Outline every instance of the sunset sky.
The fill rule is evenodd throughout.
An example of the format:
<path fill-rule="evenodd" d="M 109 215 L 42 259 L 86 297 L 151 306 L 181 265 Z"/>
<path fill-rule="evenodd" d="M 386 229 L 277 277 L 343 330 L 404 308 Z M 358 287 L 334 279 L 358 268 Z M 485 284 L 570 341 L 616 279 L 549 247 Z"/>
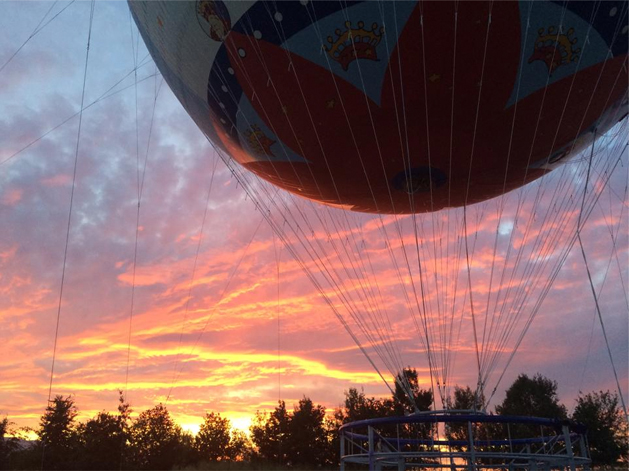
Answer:
<path fill-rule="evenodd" d="M 95 9 L 85 92 L 83 113 L 58 336 L 52 394 L 73 395 L 83 419 L 117 407 L 117 391 L 122 388 L 136 413 L 163 402 L 182 426 L 194 432 L 206 411 L 216 411 L 228 417 L 235 426 L 246 429 L 256 411 L 270 410 L 281 397 L 290 406 L 306 395 L 330 410 L 340 405 L 348 387 L 363 388 L 368 395 L 385 396 L 389 391 L 302 270 L 169 90 L 147 54 L 124 1 L 97 1 Z M 0 414 L 20 426 L 36 426 L 48 396 L 78 130 L 90 8 L 90 2 L 78 1 L 47 23 L 70 2 L 1 2 L 0 7 Z M 579 391 L 617 390 L 580 249 L 575 244 L 488 408 L 502 401 L 504 390 L 519 373 L 541 373 L 559 382 L 559 397 L 570 409 Z M 582 232 L 582 236 L 620 382 L 626 397 L 628 377 L 627 269 L 629 261 L 628 161 L 626 147 L 620 164 Z M 406 364 L 417 368 L 424 388 L 430 387 L 425 357 L 404 310 L 388 290 L 382 298 L 391 302 L 391 330 Z M 370 216 L 350 215 L 362 229 L 383 291 L 396 283 L 378 221 Z M 476 366 L 469 325 L 463 322 L 450 384 L 476 386 Z M 480 241 L 493 237 L 494 218 L 479 218 L 475 227 Z M 480 245 L 474 269 L 483 272 L 490 268 Z M 34 31 L 38 31 L 11 61 L 6 63 Z M 134 81 L 134 50 L 138 56 L 137 87 Z M 143 182 L 138 225 L 138 181 Z"/>

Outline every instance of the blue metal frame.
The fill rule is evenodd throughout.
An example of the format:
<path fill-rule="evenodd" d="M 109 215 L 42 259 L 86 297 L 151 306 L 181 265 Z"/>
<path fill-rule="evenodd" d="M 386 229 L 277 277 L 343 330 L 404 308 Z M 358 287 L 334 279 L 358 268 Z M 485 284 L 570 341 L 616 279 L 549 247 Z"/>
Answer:
<path fill-rule="evenodd" d="M 570 420 L 533 417 L 488 415 L 475 413 L 471 411 L 431 411 L 402 417 L 388 417 L 360 420 L 343 425 L 339 429 L 341 444 L 341 471 L 345 470 L 346 463 L 365 464 L 373 471 L 381 471 L 383 467 L 397 467 L 398 471 L 410 468 L 432 468 L 436 471 L 477 471 L 479 459 L 491 460 L 487 466 L 495 468 L 518 468 L 527 471 L 536 471 L 540 469 L 567 469 L 571 471 L 588 470 L 590 464 L 585 437 L 586 427 Z M 400 438 L 392 435 L 396 432 L 383 433 L 381 429 L 388 426 L 403 424 L 440 424 L 452 423 L 467 424 L 468 440 Z M 547 430 L 547 436 L 542 429 L 542 436 L 519 438 L 480 440 L 475 437 L 474 425 L 483 423 L 502 424 L 506 426 L 519 424 L 538 426 Z M 386 444 L 386 449 L 380 449 L 380 443 Z"/>
<path fill-rule="evenodd" d="M 352 422 L 341 426 L 339 430 L 342 432 L 346 430 L 362 427 L 381 425 L 412 423 L 442 423 L 461 422 L 484 423 L 499 423 L 520 424 L 539 425 L 552 427 L 560 431 L 564 425 L 568 425 L 571 431 L 578 433 L 585 433 L 586 429 L 582 424 L 564 419 L 555 419 L 535 417 L 474 414 L 446 414 L 442 415 L 430 414 L 418 414 L 400 417 L 389 417 L 368 419 Z"/>

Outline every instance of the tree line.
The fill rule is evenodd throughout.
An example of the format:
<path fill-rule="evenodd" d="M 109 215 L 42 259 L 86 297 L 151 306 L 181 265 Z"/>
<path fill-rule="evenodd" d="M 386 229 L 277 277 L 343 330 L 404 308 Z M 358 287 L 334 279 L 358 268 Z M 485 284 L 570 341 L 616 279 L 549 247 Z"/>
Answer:
<path fill-rule="evenodd" d="M 131 418 L 131 408 L 120 392 L 117 413 L 103 412 L 84 422 L 77 422 L 78 409 L 72 397 L 57 396 L 49 403 L 36 429 L 37 440 L 30 442 L 19 439 L 30 430 L 14 429 L 8 418 L 0 419 L 0 469 L 93 470 L 145 470 L 219 467 L 224 469 L 313 468 L 336 468 L 339 463 L 339 427 L 346 423 L 373 418 L 399 416 L 419 411 L 428 411 L 434 407 L 432 393 L 419 387 L 417 373 L 411 368 L 399 373 L 391 398 L 368 397 L 356 388 L 346 390 L 344 404 L 328 414 L 325 408 L 304 396 L 290 411 L 283 400 L 272 411 L 256 413 L 248 435 L 232 428 L 229 420 L 214 412 L 207 412 L 197 434 L 193 435 L 176 424 L 165 406 L 161 404 L 142 412 L 135 418 Z M 593 465 L 611 465 L 628 461 L 627 422 L 619 406 L 618 396 L 607 391 L 579 394 L 573 413 L 569 415 L 557 395 L 557 383 L 539 374 L 531 377 L 522 373 L 506 391 L 505 398 L 492 413 L 503 415 L 518 415 L 570 419 L 584 424 L 588 429 L 588 440 Z M 485 400 L 468 387 L 456 387 L 446 406 L 454 410 L 478 409 Z M 410 437 L 430 436 L 432 425 L 406 425 L 402 433 Z M 453 426 L 447 430 L 448 437 L 454 439 L 464 437 L 466 431 Z M 511 430 L 513 436 L 530 436 L 538 431 L 523 428 Z"/>

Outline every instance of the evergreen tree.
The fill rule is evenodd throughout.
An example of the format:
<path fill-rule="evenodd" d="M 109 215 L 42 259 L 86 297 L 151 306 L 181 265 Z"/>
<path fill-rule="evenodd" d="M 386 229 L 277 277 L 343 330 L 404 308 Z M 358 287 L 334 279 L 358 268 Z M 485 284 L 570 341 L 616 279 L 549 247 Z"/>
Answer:
<path fill-rule="evenodd" d="M 44 469 L 59 470 L 73 469 L 76 465 L 78 448 L 78 438 L 75 421 L 78 412 L 73 399 L 69 396 L 65 398 L 58 394 L 49 404 L 40 420 L 40 426 L 37 432 L 42 449 L 42 460 Z"/>

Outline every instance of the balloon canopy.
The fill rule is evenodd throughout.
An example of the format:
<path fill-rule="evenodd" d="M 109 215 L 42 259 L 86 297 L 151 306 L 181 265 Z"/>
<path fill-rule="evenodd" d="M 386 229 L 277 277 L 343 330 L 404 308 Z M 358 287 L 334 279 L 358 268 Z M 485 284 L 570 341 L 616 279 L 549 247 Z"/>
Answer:
<path fill-rule="evenodd" d="M 205 134 L 244 167 L 280 187 L 307 198 L 361 212 L 384 213 L 429 212 L 486 200 L 533 181 L 589 143 L 594 129 L 607 130 L 615 121 L 627 88 L 627 2 L 510 1 L 506 2 L 358 2 L 332 1 L 230 2 L 202 0 L 194 2 L 130 1 L 131 8 L 143 38 L 170 87 Z"/>

